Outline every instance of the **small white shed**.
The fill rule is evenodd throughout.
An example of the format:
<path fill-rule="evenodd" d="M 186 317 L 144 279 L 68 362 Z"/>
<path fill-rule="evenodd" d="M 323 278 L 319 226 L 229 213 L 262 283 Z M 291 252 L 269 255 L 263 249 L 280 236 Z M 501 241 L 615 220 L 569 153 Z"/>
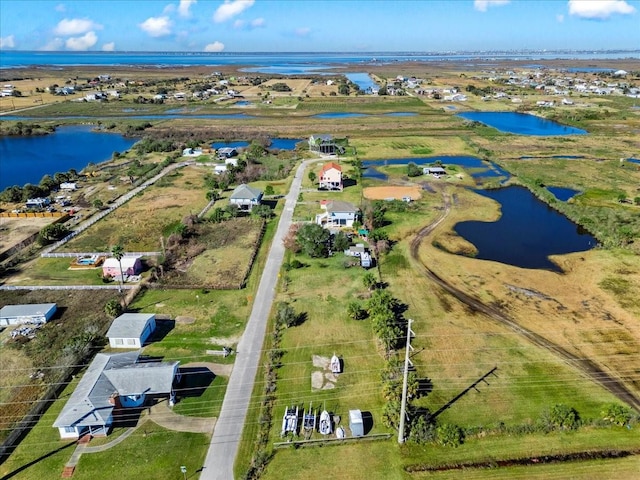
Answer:
<path fill-rule="evenodd" d="M 353 436 L 356 437 L 364 436 L 364 427 L 362 413 L 360 410 L 349 410 L 349 427 Z"/>
<path fill-rule="evenodd" d="M 155 314 L 141 313 L 125 313 L 115 319 L 112 324 L 107 333 L 107 337 L 111 348 L 141 348 L 156 328 L 156 321 Z"/>

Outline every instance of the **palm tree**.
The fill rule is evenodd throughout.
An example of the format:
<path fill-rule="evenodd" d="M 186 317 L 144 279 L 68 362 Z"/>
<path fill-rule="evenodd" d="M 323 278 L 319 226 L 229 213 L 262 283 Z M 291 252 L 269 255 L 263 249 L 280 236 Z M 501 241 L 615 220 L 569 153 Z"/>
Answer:
<path fill-rule="evenodd" d="M 124 255 L 124 248 L 120 243 L 112 247 L 111 252 L 112 256 L 118 260 L 120 272 L 120 277 L 119 292 L 122 293 L 124 276 L 123 275 L 122 265 L 121 261 Z"/>

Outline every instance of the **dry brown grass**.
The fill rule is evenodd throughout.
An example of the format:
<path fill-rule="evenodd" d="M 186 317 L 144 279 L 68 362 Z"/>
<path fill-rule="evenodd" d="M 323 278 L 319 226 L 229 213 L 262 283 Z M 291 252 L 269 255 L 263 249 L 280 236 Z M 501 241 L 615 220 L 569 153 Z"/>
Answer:
<path fill-rule="evenodd" d="M 638 381 L 640 342 L 640 307 L 637 303 L 623 307 L 616 294 L 599 286 L 607 279 L 625 277 L 625 291 L 640 293 L 640 257 L 629 253 L 603 250 L 594 250 L 559 256 L 553 258 L 563 270 L 563 274 L 547 271 L 519 268 L 494 262 L 478 260 L 448 253 L 428 242 L 421 245 L 421 259 L 431 269 L 458 288 L 489 304 L 500 306 L 521 325 L 576 354 L 589 358 L 622 380 L 638 394 L 640 387 Z M 469 219 L 490 221 L 498 217 L 497 204 L 478 198 L 474 193 L 457 189 L 458 203 L 432 239 L 447 250 L 458 251 L 464 246 L 452 230 L 456 222 Z"/>
<path fill-rule="evenodd" d="M 205 173 L 204 167 L 190 166 L 179 170 L 179 174 L 171 179 L 171 174 L 164 178 L 171 180 L 171 185 L 162 187 L 152 186 L 145 190 L 143 195 L 137 196 L 88 229 L 63 247 L 62 251 L 99 251 L 121 242 L 127 251 L 156 251 L 160 249 L 159 239 L 166 227 L 172 223 L 181 221 L 187 215 L 199 213 L 206 203 L 202 178 Z"/>
<path fill-rule="evenodd" d="M 22 241 L 35 233 L 39 232 L 42 228 L 49 224 L 54 222 L 58 218 L 50 217 L 9 218 L 3 216 L 0 220 L 0 253 Z"/>

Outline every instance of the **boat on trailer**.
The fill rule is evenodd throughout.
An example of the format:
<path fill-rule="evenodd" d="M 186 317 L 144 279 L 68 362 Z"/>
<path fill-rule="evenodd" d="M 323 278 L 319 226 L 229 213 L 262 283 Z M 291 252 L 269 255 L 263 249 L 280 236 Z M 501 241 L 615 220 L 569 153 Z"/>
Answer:
<path fill-rule="evenodd" d="M 339 426 L 336 430 L 336 438 L 340 439 L 344 439 L 346 437 L 346 433 L 344 428 L 341 426 Z"/>
<path fill-rule="evenodd" d="M 332 432 L 331 415 L 325 410 L 323 410 L 320 416 L 318 430 L 320 434 L 325 435 L 331 434 Z"/>
<path fill-rule="evenodd" d="M 283 417 L 281 436 L 284 436 L 288 433 L 297 434 L 298 412 L 298 406 L 286 407 Z"/>
<path fill-rule="evenodd" d="M 312 403 L 310 403 L 309 410 L 303 412 L 303 427 L 304 435 L 306 439 L 310 439 L 312 434 L 316 428 L 317 418 L 316 411 L 312 407 Z"/>

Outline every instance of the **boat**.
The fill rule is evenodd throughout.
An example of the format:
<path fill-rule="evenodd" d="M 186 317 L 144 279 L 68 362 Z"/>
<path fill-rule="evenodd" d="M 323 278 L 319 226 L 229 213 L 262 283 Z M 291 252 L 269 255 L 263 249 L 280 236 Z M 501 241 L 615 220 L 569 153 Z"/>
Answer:
<path fill-rule="evenodd" d="M 303 417 L 303 428 L 306 430 L 315 430 L 316 426 L 316 413 L 312 408 L 312 404 L 310 404 L 309 410 L 304 412 Z"/>
<path fill-rule="evenodd" d="M 310 403 L 309 410 L 303 412 L 303 428 L 304 438 L 308 440 L 312 435 L 316 428 L 316 422 L 317 418 L 316 411 L 312 407 L 312 403 Z"/>
<path fill-rule="evenodd" d="M 332 429 L 331 418 L 330 414 L 325 410 L 323 410 L 320 416 L 319 424 L 318 429 L 319 433 L 323 435 L 327 435 L 332 433 Z"/>
<path fill-rule="evenodd" d="M 298 406 L 292 407 L 286 407 L 283 417 L 281 436 L 284 436 L 288 433 L 297 434 L 298 410 Z"/>
<path fill-rule="evenodd" d="M 330 369 L 332 373 L 337 374 L 341 373 L 341 365 L 340 360 L 337 355 L 334 354 L 330 362 Z"/>
<path fill-rule="evenodd" d="M 341 426 L 336 429 L 336 438 L 340 439 L 344 439 L 346 436 L 346 434 L 344 428 Z"/>

